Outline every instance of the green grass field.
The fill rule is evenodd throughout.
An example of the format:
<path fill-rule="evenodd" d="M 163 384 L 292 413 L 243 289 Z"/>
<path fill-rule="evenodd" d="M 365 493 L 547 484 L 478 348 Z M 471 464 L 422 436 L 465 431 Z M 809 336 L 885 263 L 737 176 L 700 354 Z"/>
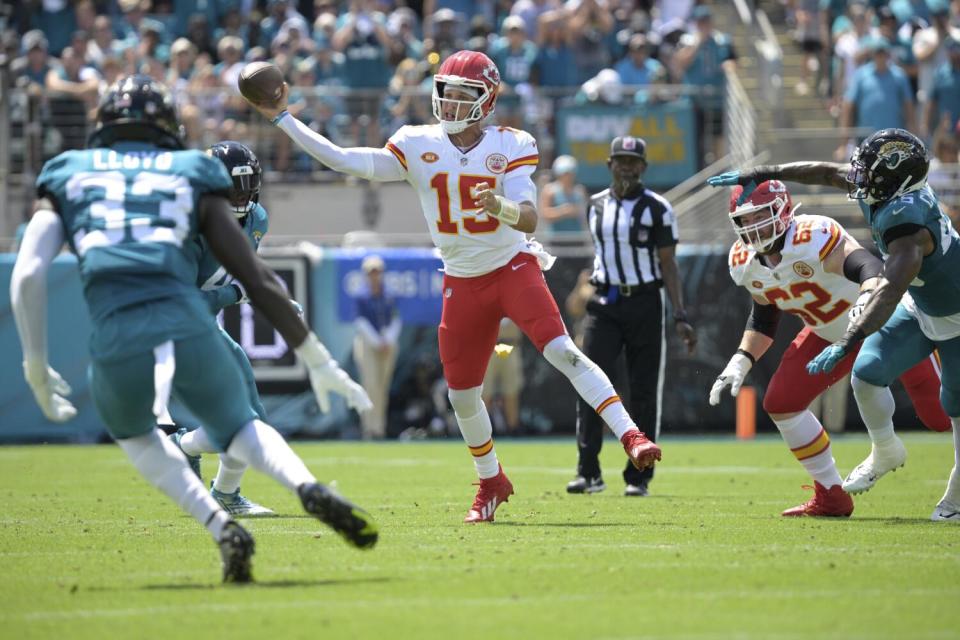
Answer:
<path fill-rule="evenodd" d="M 806 500 L 806 476 L 778 438 L 755 441 L 665 439 L 664 458 L 648 499 L 623 498 L 619 472 L 623 451 L 609 440 L 604 452 L 608 491 L 594 496 L 567 496 L 563 490 L 576 456 L 572 441 L 499 441 L 497 450 L 518 492 L 489 525 L 460 524 L 474 494 L 472 464 L 464 447 L 456 443 L 367 444 L 323 443 L 296 446 L 322 481 L 336 480 L 340 490 L 375 514 L 381 526 L 380 544 L 372 552 L 357 552 L 313 519 L 302 515 L 296 498 L 258 474 L 250 473 L 243 492 L 285 514 L 278 518 L 245 521 L 256 536 L 255 586 L 220 587 L 218 552 L 204 530 L 141 480 L 116 446 L 0 448 L 0 496 L 0 638 L 153 638 L 278 640 L 282 638 L 719 638 L 948 638 L 960 636 L 960 527 L 929 522 L 929 514 L 941 495 L 953 459 L 950 435 L 919 434 L 907 437 L 909 463 L 860 499 L 850 520 L 783 519 L 779 511 Z M 864 437 L 835 439 L 834 452 L 844 473 L 869 451 Z M 204 474 L 214 473 L 215 457 L 204 460 Z"/>

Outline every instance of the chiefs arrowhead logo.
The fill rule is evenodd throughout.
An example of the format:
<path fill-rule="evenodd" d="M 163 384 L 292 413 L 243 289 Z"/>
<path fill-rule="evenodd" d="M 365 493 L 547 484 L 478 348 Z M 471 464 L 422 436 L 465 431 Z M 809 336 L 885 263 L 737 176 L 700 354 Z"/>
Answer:
<path fill-rule="evenodd" d="M 751 286 L 756 289 L 761 289 L 763 286 L 762 282 L 755 280 L 751 282 Z"/>
<path fill-rule="evenodd" d="M 810 266 L 804 262 L 796 262 L 793 266 L 795 273 L 799 276 L 806 279 L 813 277 L 814 273 L 814 269 Z"/>
<path fill-rule="evenodd" d="M 486 168 L 493 173 L 499 174 L 505 172 L 508 162 L 507 157 L 499 153 L 495 153 L 488 156 L 485 161 Z"/>
<path fill-rule="evenodd" d="M 499 85 L 500 81 L 500 77 L 499 72 L 495 64 L 491 62 L 490 64 L 486 66 L 482 72 L 482 75 L 493 85 Z"/>
<path fill-rule="evenodd" d="M 426 152 L 421 155 L 421 160 L 427 163 L 433 163 L 438 161 L 439 157 L 436 153 L 430 152 Z"/>

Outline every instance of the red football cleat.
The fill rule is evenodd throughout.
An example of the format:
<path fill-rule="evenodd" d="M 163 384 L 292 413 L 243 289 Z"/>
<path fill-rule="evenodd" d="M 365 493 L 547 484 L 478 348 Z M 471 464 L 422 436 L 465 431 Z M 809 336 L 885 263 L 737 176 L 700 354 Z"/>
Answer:
<path fill-rule="evenodd" d="M 514 493 L 512 484 L 500 467 L 497 475 L 491 478 L 481 479 L 479 483 L 479 488 L 474 502 L 464 521 L 466 523 L 493 522 L 496 509 L 500 504 L 508 501 L 509 496 Z"/>
<path fill-rule="evenodd" d="M 843 490 L 841 485 L 835 485 L 828 489 L 818 482 L 815 482 L 814 488 L 804 484 L 804 488 L 813 488 L 815 492 L 813 498 L 807 502 L 783 512 L 781 516 L 795 517 L 799 516 L 822 517 L 849 517 L 854 509 L 854 503 L 852 497 Z"/>
<path fill-rule="evenodd" d="M 653 442 L 648 439 L 643 432 L 631 430 L 622 436 L 621 441 L 628 456 L 633 465 L 639 470 L 653 467 L 656 462 L 661 460 L 661 449 Z"/>

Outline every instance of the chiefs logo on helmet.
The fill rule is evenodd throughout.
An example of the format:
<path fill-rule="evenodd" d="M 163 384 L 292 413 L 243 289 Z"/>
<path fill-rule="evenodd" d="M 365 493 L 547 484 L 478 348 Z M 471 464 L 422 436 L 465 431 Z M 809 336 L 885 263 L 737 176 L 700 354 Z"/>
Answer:
<path fill-rule="evenodd" d="M 458 51 L 450 56 L 443 62 L 434 78 L 432 101 L 433 113 L 447 133 L 460 133 L 471 125 L 481 121 L 493 113 L 500 83 L 500 74 L 494 62 L 483 53 L 474 51 Z"/>

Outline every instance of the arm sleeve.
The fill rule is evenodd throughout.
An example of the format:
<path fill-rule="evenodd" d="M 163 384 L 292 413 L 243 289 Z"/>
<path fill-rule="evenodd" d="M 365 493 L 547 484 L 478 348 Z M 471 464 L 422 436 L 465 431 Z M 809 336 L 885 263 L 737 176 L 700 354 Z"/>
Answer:
<path fill-rule="evenodd" d="M 875 256 L 865 249 L 861 248 L 855 250 L 846 257 L 843 264 L 843 272 L 845 277 L 852 282 L 860 284 L 872 278 L 881 275 L 883 268 L 883 263 L 881 259 Z"/>
<path fill-rule="evenodd" d="M 390 345 L 395 345 L 397 344 L 402 326 L 402 322 L 400 318 L 399 314 L 395 314 L 389 325 L 383 329 L 383 338 L 386 343 Z"/>
<path fill-rule="evenodd" d="M 503 180 L 504 196 L 515 202 L 528 202 L 536 203 L 536 187 L 532 180 L 532 176 L 536 170 L 539 160 L 539 154 L 535 140 L 529 133 L 509 129 L 515 136 L 515 142 L 511 149 Z"/>
<path fill-rule="evenodd" d="M 387 148 L 354 148 L 344 149 L 334 144 L 323 136 L 315 132 L 288 113 L 277 124 L 299 147 L 323 164 L 338 172 L 369 180 L 380 181 L 398 181 L 406 179 L 405 169 L 398 158 Z"/>
<path fill-rule="evenodd" d="M 25 360 L 46 366 L 47 361 L 46 283 L 48 268 L 64 243 L 64 231 L 59 218 L 55 212 L 48 210 L 41 210 L 36 212 L 27 227 L 12 274 L 10 287 L 11 305 Z"/>
<path fill-rule="evenodd" d="M 355 321 L 355 325 L 358 335 L 368 344 L 373 345 L 377 345 L 381 344 L 381 339 L 378 333 L 367 319 L 359 316 Z"/>
<path fill-rule="evenodd" d="M 238 295 L 239 292 L 236 286 L 230 284 L 225 286 L 219 287 L 209 290 L 202 290 L 201 293 L 209 305 L 211 312 L 215 314 L 225 307 L 237 304 L 239 300 Z"/>
<path fill-rule="evenodd" d="M 773 339 L 776 337 L 776 332 L 782 311 L 779 308 L 772 304 L 765 305 L 757 303 L 754 299 L 751 310 L 746 323 L 746 330 L 751 330 L 756 331 Z"/>
<path fill-rule="evenodd" d="M 667 247 L 676 245 L 679 241 L 679 231 L 677 218 L 672 208 L 668 203 L 664 202 L 664 207 L 653 233 L 656 246 L 661 247 Z"/>

